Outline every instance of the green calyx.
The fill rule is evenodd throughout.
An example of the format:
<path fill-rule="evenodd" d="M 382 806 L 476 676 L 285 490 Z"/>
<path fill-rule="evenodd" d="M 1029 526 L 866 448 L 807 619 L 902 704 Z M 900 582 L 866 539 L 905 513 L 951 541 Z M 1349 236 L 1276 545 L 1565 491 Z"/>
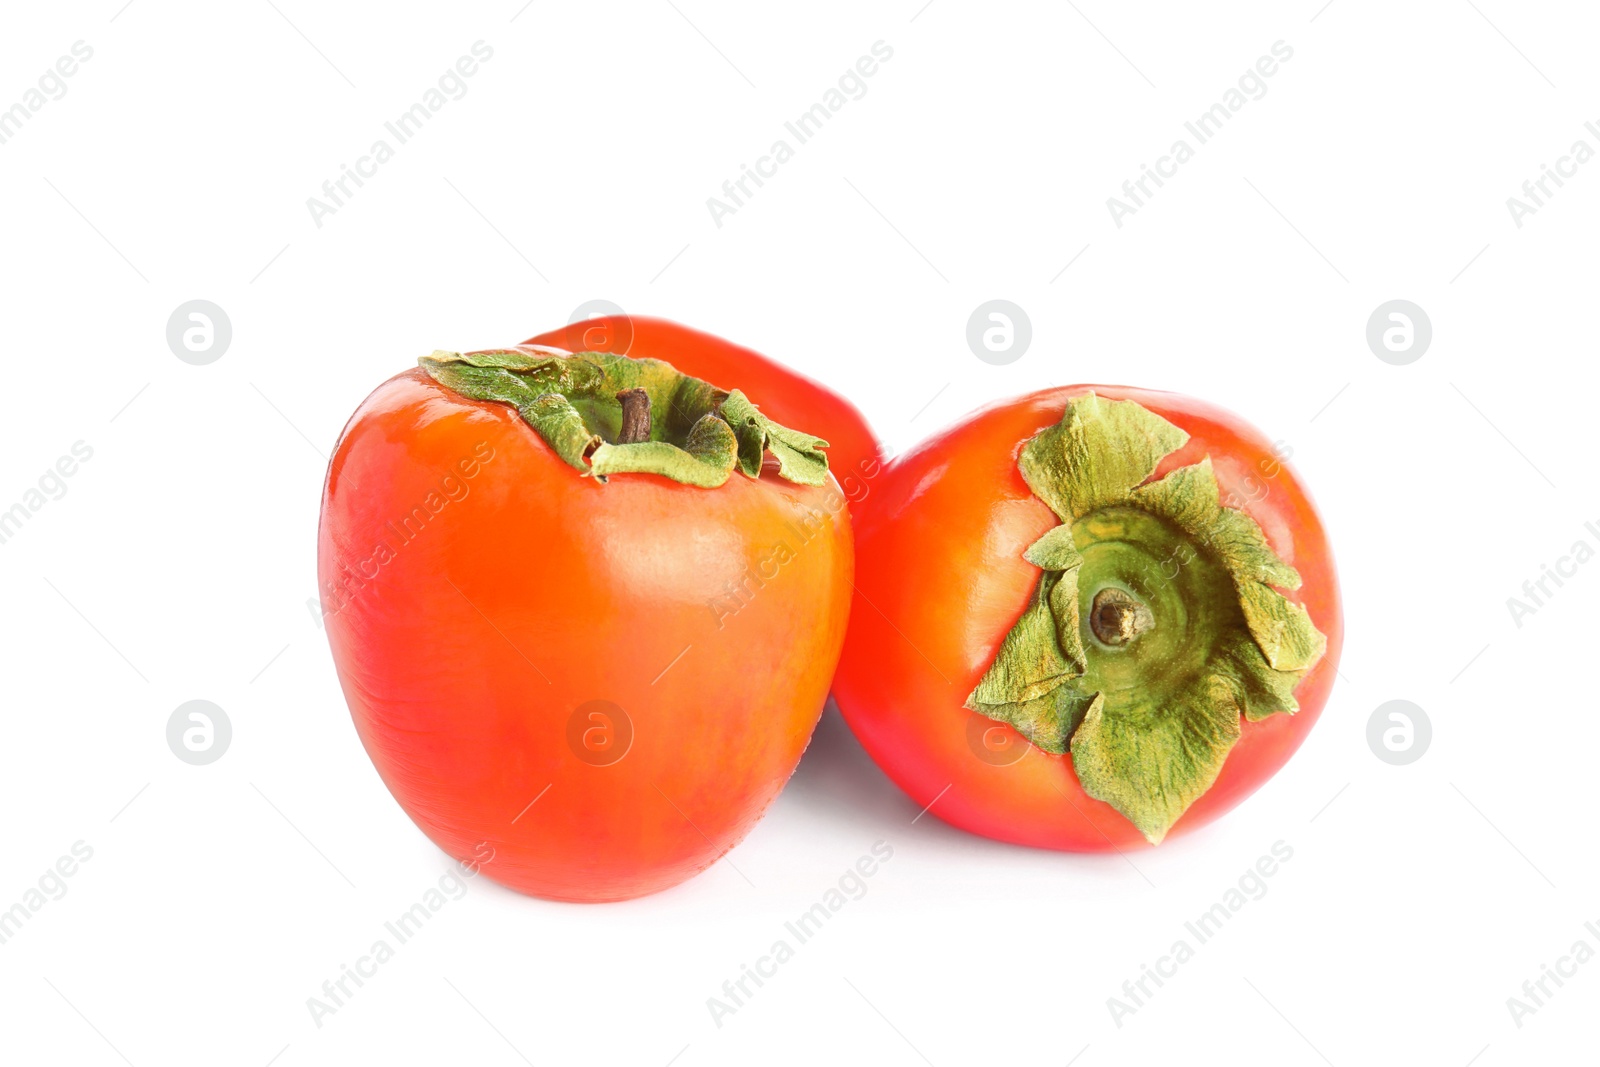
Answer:
<path fill-rule="evenodd" d="M 739 390 L 725 391 L 679 371 L 663 361 L 596 352 L 570 354 L 550 349 L 526 347 L 465 353 L 436 352 L 419 360 L 420 367 L 443 387 L 470 399 L 511 403 L 525 421 L 569 466 L 602 482 L 619 473 L 650 473 L 702 488 L 720 487 L 735 469 L 750 478 L 759 478 L 766 454 L 772 454 L 781 478 L 803 485 L 823 485 L 827 475 L 826 441 L 770 422 Z"/>
<path fill-rule="evenodd" d="M 1062 519 L 1023 554 L 1042 571 L 1033 596 L 964 706 L 1010 725 L 1043 751 L 1069 755 L 1086 793 L 1112 805 L 1157 844 L 1183 812 L 1211 787 L 1246 720 L 1298 710 L 1292 691 L 1324 652 L 1326 641 L 1303 610 L 1278 590 L 1299 588 L 1300 575 L 1274 553 L 1259 526 L 1245 512 L 1223 505 L 1209 457 L 1147 483 L 1162 459 L 1187 443 L 1188 434 L 1135 402 L 1106 400 L 1091 393 L 1071 399 L 1060 422 L 1031 438 L 1022 449 L 1018 466 L 1030 489 Z"/>

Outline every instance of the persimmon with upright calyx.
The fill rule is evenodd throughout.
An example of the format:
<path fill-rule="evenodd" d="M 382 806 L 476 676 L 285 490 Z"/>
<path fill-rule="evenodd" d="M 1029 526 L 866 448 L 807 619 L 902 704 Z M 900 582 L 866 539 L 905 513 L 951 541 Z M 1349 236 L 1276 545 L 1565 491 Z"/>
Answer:
<path fill-rule="evenodd" d="M 1331 548 L 1309 496 L 1269 441 L 1234 416 L 1188 397 L 1123 387 L 1077 386 L 1047 391 L 981 410 L 891 463 L 856 518 L 857 602 L 834 690 L 844 717 L 871 756 L 917 803 L 953 825 L 1001 840 L 1075 851 L 1123 850 L 1201 826 L 1238 804 L 1290 759 L 1319 715 L 1335 679 L 1343 633 Z"/>
<path fill-rule="evenodd" d="M 853 571 L 848 513 L 818 438 L 769 420 L 732 380 L 713 385 L 656 360 L 526 347 L 464 354 L 438 353 L 380 386 L 351 417 L 330 460 L 319 531 L 319 574 L 329 641 L 358 734 L 387 787 L 414 822 L 447 853 L 522 893 L 573 901 L 619 900 L 665 889 L 708 867 L 745 836 L 793 771 L 820 715 L 843 640 Z"/>

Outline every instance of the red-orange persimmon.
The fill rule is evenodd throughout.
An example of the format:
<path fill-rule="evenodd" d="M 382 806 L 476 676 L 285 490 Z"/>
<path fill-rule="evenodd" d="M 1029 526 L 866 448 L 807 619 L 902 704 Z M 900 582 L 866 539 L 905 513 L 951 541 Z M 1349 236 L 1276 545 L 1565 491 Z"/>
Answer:
<path fill-rule="evenodd" d="M 523 347 L 462 355 L 441 352 L 381 385 L 355 412 L 330 459 L 319 531 L 319 574 L 333 659 L 362 743 L 400 806 L 443 851 L 522 893 L 573 901 L 618 900 L 665 889 L 709 866 L 745 836 L 791 775 L 820 714 L 843 640 L 853 568 L 848 511 L 815 439 L 768 420 L 776 394 L 728 392 L 655 361 Z M 715 384 L 736 390 L 744 384 L 732 373 Z"/>
<path fill-rule="evenodd" d="M 1000 840 L 1074 851 L 1128 850 L 1203 825 L 1236 805 L 1288 761 L 1315 722 L 1334 683 L 1342 638 L 1339 595 L 1330 545 L 1309 496 L 1270 440 L 1226 411 L 1184 396 L 1123 387 L 1076 386 L 1045 391 L 983 409 L 893 461 L 855 514 L 857 578 L 851 630 L 833 689 L 845 719 L 873 758 L 915 803 L 955 826 Z"/>

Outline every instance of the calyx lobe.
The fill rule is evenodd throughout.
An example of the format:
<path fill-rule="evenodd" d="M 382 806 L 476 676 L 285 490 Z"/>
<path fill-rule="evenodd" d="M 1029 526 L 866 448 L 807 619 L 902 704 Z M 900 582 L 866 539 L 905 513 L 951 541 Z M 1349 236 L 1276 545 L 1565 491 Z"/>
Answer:
<path fill-rule="evenodd" d="M 705 489 L 721 486 L 735 469 L 750 478 L 759 478 L 765 454 L 773 455 L 779 476 L 798 484 L 818 486 L 827 478 L 826 440 L 773 423 L 739 390 L 726 391 L 679 371 L 663 361 L 596 352 L 570 354 L 556 349 L 522 346 L 466 353 L 438 351 L 419 360 L 420 367 L 442 386 L 470 399 L 509 403 L 566 464 L 601 482 L 619 473 L 651 473 Z"/>

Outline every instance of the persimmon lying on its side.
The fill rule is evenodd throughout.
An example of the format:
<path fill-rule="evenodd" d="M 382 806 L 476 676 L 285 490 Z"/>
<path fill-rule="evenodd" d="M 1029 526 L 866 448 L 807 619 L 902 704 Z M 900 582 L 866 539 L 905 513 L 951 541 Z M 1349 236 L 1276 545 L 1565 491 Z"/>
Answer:
<path fill-rule="evenodd" d="M 981 410 L 890 463 L 869 498 L 854 510 L 858 568 L 856 604 L 834 691 L 844 717 L 869 753 L 918 805 L 960 828 L 1002 840 L 1075 851 L 1124 850 L 1205 824 L 1243 800 L 1288 761 L 1320 714 L 1337 672 L 1343 629 L 1333 559 L 1321 522 L 1303 486 L 1264 436 L 1229 413 L 1185 396 L 1123 387 L 1076 386 L 1037 393 Z"/>

